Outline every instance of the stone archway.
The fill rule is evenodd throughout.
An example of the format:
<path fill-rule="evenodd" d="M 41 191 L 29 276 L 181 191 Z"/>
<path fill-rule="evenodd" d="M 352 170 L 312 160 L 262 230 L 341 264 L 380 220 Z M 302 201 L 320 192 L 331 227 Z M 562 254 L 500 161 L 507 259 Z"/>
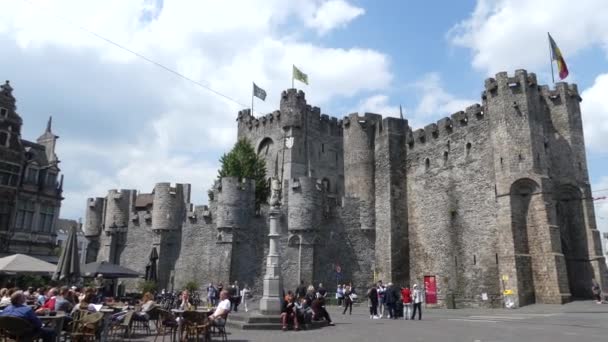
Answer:
<path fill-rule="evenodd" d="M 566 264 L 570 291 L 573 297 L 578 298 L 591 298 L 591 279 L 594 277 L 589 258 L 588 239 L 585 223 L 581 191 L 576 187 L 568 185 L 559 186 L 555 194 L 557 220 L 560 230 L 560 235 L 562 251 L 566 260 Z"/>
<path fill-rule="evenodd" d="M 535 195 L 538 191 L 539 187 L 537 183 L 529 179 L 521 179 L 512 184 L 510 193 L 511 215 L 511 225 L 514 249 L 515 269 L 517 280 L 517 293 L 519 306 L 522 306 L 535 303 L 536 299 L 533 268 L 533 252 L 531 248 L 531 243 L 536 230 L 535 223 L 535 218 L 534 202 L 538 201 Z"/>

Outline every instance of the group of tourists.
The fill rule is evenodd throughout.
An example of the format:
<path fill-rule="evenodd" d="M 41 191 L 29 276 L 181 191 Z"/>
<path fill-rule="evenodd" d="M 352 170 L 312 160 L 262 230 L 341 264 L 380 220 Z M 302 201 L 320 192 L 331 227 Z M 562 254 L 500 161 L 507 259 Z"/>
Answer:
<path fill-rule="evenodd" d="M 308 324 L 314 321 L 318 321 L 325 320 L 330 326 L 334 325 L 326 308 L 326 298 L 328 293 L 321 282 L 316 289 L 313 284 L 306 286 L 303 280 L 295 291 L 288 291 L 283 300 L 281 311 L 281 320 L 283 332 L 287 330 L 290 323 L 292 323 L 294 330 L 299 331 L 302 324 Z"/>
<path fill-rule="evenodd" d="M 227 289 L 231 306 L 231 311 L 238 312 L 238 308 L 241 304 L 244 306 L 245 312 L 248 312 L 248 303 L 247 299 L 251 298 L 251 291 L 247 284 L 244 284 L 243 288 L 240 288 L 237 280 Z M 207 300 L 210 305 L 215 307 L 218 303 L 220 299 L 220 295 L 224 288 L 223 284 L 220 281 L 217 286 L 212 283 L 209 283 L 206 289 L 207 293 Z"/>

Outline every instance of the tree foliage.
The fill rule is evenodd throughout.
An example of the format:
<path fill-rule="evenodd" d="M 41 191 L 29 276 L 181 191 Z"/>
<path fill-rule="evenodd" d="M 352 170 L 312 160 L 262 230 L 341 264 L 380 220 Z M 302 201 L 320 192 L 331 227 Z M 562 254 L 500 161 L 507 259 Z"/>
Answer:
<path fill-rule="evenodd" d="M 236 177 L 240 180 L 247 179 L 251 179 L 255 180 L 256 201 L 256 208 L 263 204 L 269 195 L 269 189 L 268 182 L 266 178 L 266 170 L 265 161 L 255 153 L 254 149 L 247 139 L 239 139 L 229 153 L 225 154 L 220 158 L 221 168 L 218 173 L 218 178 L 227 177 Z"/>

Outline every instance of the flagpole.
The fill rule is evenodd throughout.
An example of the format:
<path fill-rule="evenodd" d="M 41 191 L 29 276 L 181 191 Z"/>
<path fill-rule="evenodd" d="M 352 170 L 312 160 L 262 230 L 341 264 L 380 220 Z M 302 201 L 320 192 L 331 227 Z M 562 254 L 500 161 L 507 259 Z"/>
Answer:
<path fill-rule="evenodd" d="M 548 35 L 549 48 L 550 54 L 549 53 L 550 59 L 551 71 L 552 79 L 552 83 L 555 84 L 554 77 L 553 60 L 553 55 L 551 43 L 549 31 L 548 33 L 547 31 Z"/>
<path fill-rule="evenodd" d="M 292 87 L 290 88 L 294 89 L 294 70 L 295 66 L 293 64 L 292 67 Z"/>
<path fill-rule="evenodd" d="M 252 90 L 251 103 L 251 116 L 254 116 L 254 93 L 255 85 L 252 81 L 252 85 L 254 86 Z"/>

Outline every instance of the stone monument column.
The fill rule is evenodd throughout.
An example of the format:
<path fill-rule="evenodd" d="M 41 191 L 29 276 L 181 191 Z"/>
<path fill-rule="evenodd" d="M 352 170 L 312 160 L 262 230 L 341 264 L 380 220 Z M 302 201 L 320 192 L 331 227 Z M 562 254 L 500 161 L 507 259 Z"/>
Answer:
<path fill-rule="evenodd" d="M 278 315 L 281 311 L 281 281 L 280 258 L 278 247 L 279 232 L 278 227 L 281 213 L 280 208 L 280 197 L 281 185 L 276 178 L 272 180 L 272 193 L 270 201 L 271 208 L 269 212 L 269 249 L 266 264 L 266 270 L 263 282 L 263 295 L 260 301 L 259 309 L 262 315 Z"/>

